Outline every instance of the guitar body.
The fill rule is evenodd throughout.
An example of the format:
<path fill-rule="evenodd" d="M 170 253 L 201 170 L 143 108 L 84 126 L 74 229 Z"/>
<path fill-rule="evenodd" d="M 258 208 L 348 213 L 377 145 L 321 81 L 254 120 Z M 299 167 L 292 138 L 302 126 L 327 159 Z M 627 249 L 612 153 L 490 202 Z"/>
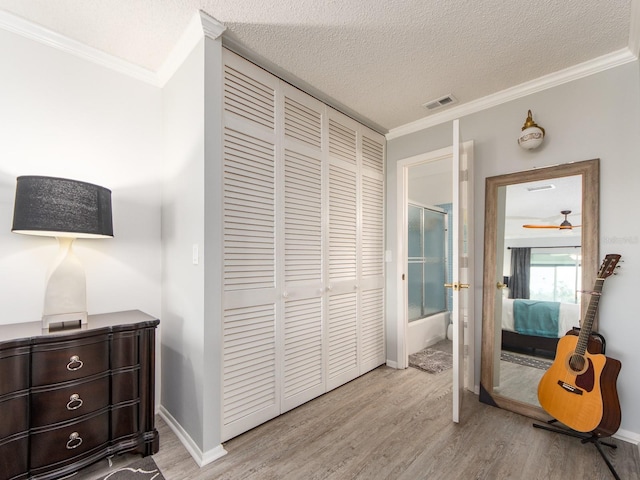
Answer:
<path fill-rule="evenodd" d="M 559 340 L 555 358 L 552 365 L 542 378 L 538 387 L 538 397 L 542 408 L 554 418 L 574 430 L 581 432 L 592 432 L 600 436 L 609 436 L 616 432 L 622 420 L 616 386 L 617 378 L 621 367 L 621 363 L 600 353 L 601 349 L 593 342 L 589 343 L 590 348 L 581 356 L 584 360 L 580 368 L 572 367 L 571 360 L 575 355 L 579 337 L 574 334 L 569 334 Z"/>

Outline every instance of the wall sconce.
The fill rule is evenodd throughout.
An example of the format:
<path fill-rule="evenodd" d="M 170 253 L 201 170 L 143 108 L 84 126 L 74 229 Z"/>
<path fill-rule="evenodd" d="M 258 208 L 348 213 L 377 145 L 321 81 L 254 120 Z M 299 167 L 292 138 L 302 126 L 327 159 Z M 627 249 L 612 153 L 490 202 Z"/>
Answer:
<path fill-rule="evenodd" d="M 12 232 L 32 235 L 57 237 L 59 245 L 59 253 L 48 272 L 42 321 L 44 331 L 48 330 L 50 324 L 63 324 L 69 322 L 87 324 L 86 289 L 86 279 L 83 266 L 72 250 L 72 245 L 75 238 L 102 238 L 113 237 L 111 194 L 109 189 L 88 183 L 69 179 L 41 176 L 19 176 L 17 182 Z"/>
<path fill-rule="evenodd" d="M 529 150 L 537 148 L 543 141 L 545 133 L 544 129 L 536 124 L 533 120 L 531 110 L 528 110 L 528 115 L 523 127 L 520 135 L 518 138 L 518 144 L 523 148 Z"/>

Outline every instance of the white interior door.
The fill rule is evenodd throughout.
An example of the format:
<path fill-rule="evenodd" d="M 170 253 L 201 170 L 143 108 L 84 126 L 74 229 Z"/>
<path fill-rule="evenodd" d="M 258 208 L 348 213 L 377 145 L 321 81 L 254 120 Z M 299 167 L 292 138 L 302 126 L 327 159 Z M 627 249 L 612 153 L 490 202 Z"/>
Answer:
<path fill-rule="evenodd" d="M 473 289 L 469 288 L 469 281 L 473 276 L 473 212 L 471 200 L 473 196 L 473 141 L 460 143 L 459 125 L 456 120 L 454 130 L 454 146 L 400 160 L 397 164 L 397 217 L 401 226 L 398 230 L 398 280 L 396 285 L 398 298 L 398 312 L 397 334 L 398 362 L 395 368 L 406 368 L 408 364 L 408 334 L 407 289 L 406 272 L 408 261 L 407 245 L 408 219 L 407 213 L 408 197 L 408 180 L 410 167 L 443 160 L 451 162 L 453 243 L 450 255 L 452 259 L 453 275 L 449 280 L 454 289 L 452 310 L 454 363 L 453 374 L 453 421 L 459 422 L 462 393 L 464 387 L 473 391 L 476 387 L 474 379 L 474 346 Z M 465 357 L 467 361 L 467 367 L 465 376 Z"/>
<path fill-rule="evenodd" d="M 452 240 L 453 248 L 452 255 L 453 277 L 450 285 L 453 290 L 452 321 L 453 327 L 453 412 L 452 416 L 454 422 L 459 423 L 462 403 L 464 384 L 464 369 L 465 343 L 470 346 L 474 343 L 470 335 L 472 322 L 469 316 L 470 311 L 469 307 L 471 294 L 470 286 L 472 258 L 470 258 L 471 246 L 470 235 L 471 229 L 469 210 L 471 185 L 470 181 L 471 177 L 469 168 L 470 156 L 464 154 L 460 136 L 459 120 L 455 119 L 453 123 L 452 176 L 452 201 L 454 214 L 452 221 Z M 465 342 L 465 326 L 466 332 L 467 342 Z"/>

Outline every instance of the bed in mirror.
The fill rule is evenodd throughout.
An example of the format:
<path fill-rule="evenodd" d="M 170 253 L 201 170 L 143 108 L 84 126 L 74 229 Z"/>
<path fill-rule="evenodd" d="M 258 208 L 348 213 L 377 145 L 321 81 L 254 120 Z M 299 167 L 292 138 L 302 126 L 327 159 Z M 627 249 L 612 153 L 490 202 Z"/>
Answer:
<path fill-rule="evenodd" d="M 480 401 L 539 419 L 547 419 L 537 400 L 537 384 L 552 362 L 558 339 L 574 327 L 578 327 L 589 300 L 580 290 L 591 289 L 598 270 L 599 180 L 599 160 L 595 159 L 486 178 L 486 184 L 483 306 Z"/>

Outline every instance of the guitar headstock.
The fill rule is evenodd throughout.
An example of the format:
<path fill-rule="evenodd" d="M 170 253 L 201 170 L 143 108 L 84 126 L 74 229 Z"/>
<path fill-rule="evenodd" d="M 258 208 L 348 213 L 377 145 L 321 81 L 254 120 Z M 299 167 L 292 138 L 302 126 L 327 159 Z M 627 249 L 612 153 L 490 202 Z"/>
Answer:
<path fill-rule="evenodd" d="M 621 255 L 617 254 L 608 254 L 603 261 L 597 276 L 600 280 L 608 277 L 613 274 L 616 267 L 619 261 L 620 261 Z"/>

